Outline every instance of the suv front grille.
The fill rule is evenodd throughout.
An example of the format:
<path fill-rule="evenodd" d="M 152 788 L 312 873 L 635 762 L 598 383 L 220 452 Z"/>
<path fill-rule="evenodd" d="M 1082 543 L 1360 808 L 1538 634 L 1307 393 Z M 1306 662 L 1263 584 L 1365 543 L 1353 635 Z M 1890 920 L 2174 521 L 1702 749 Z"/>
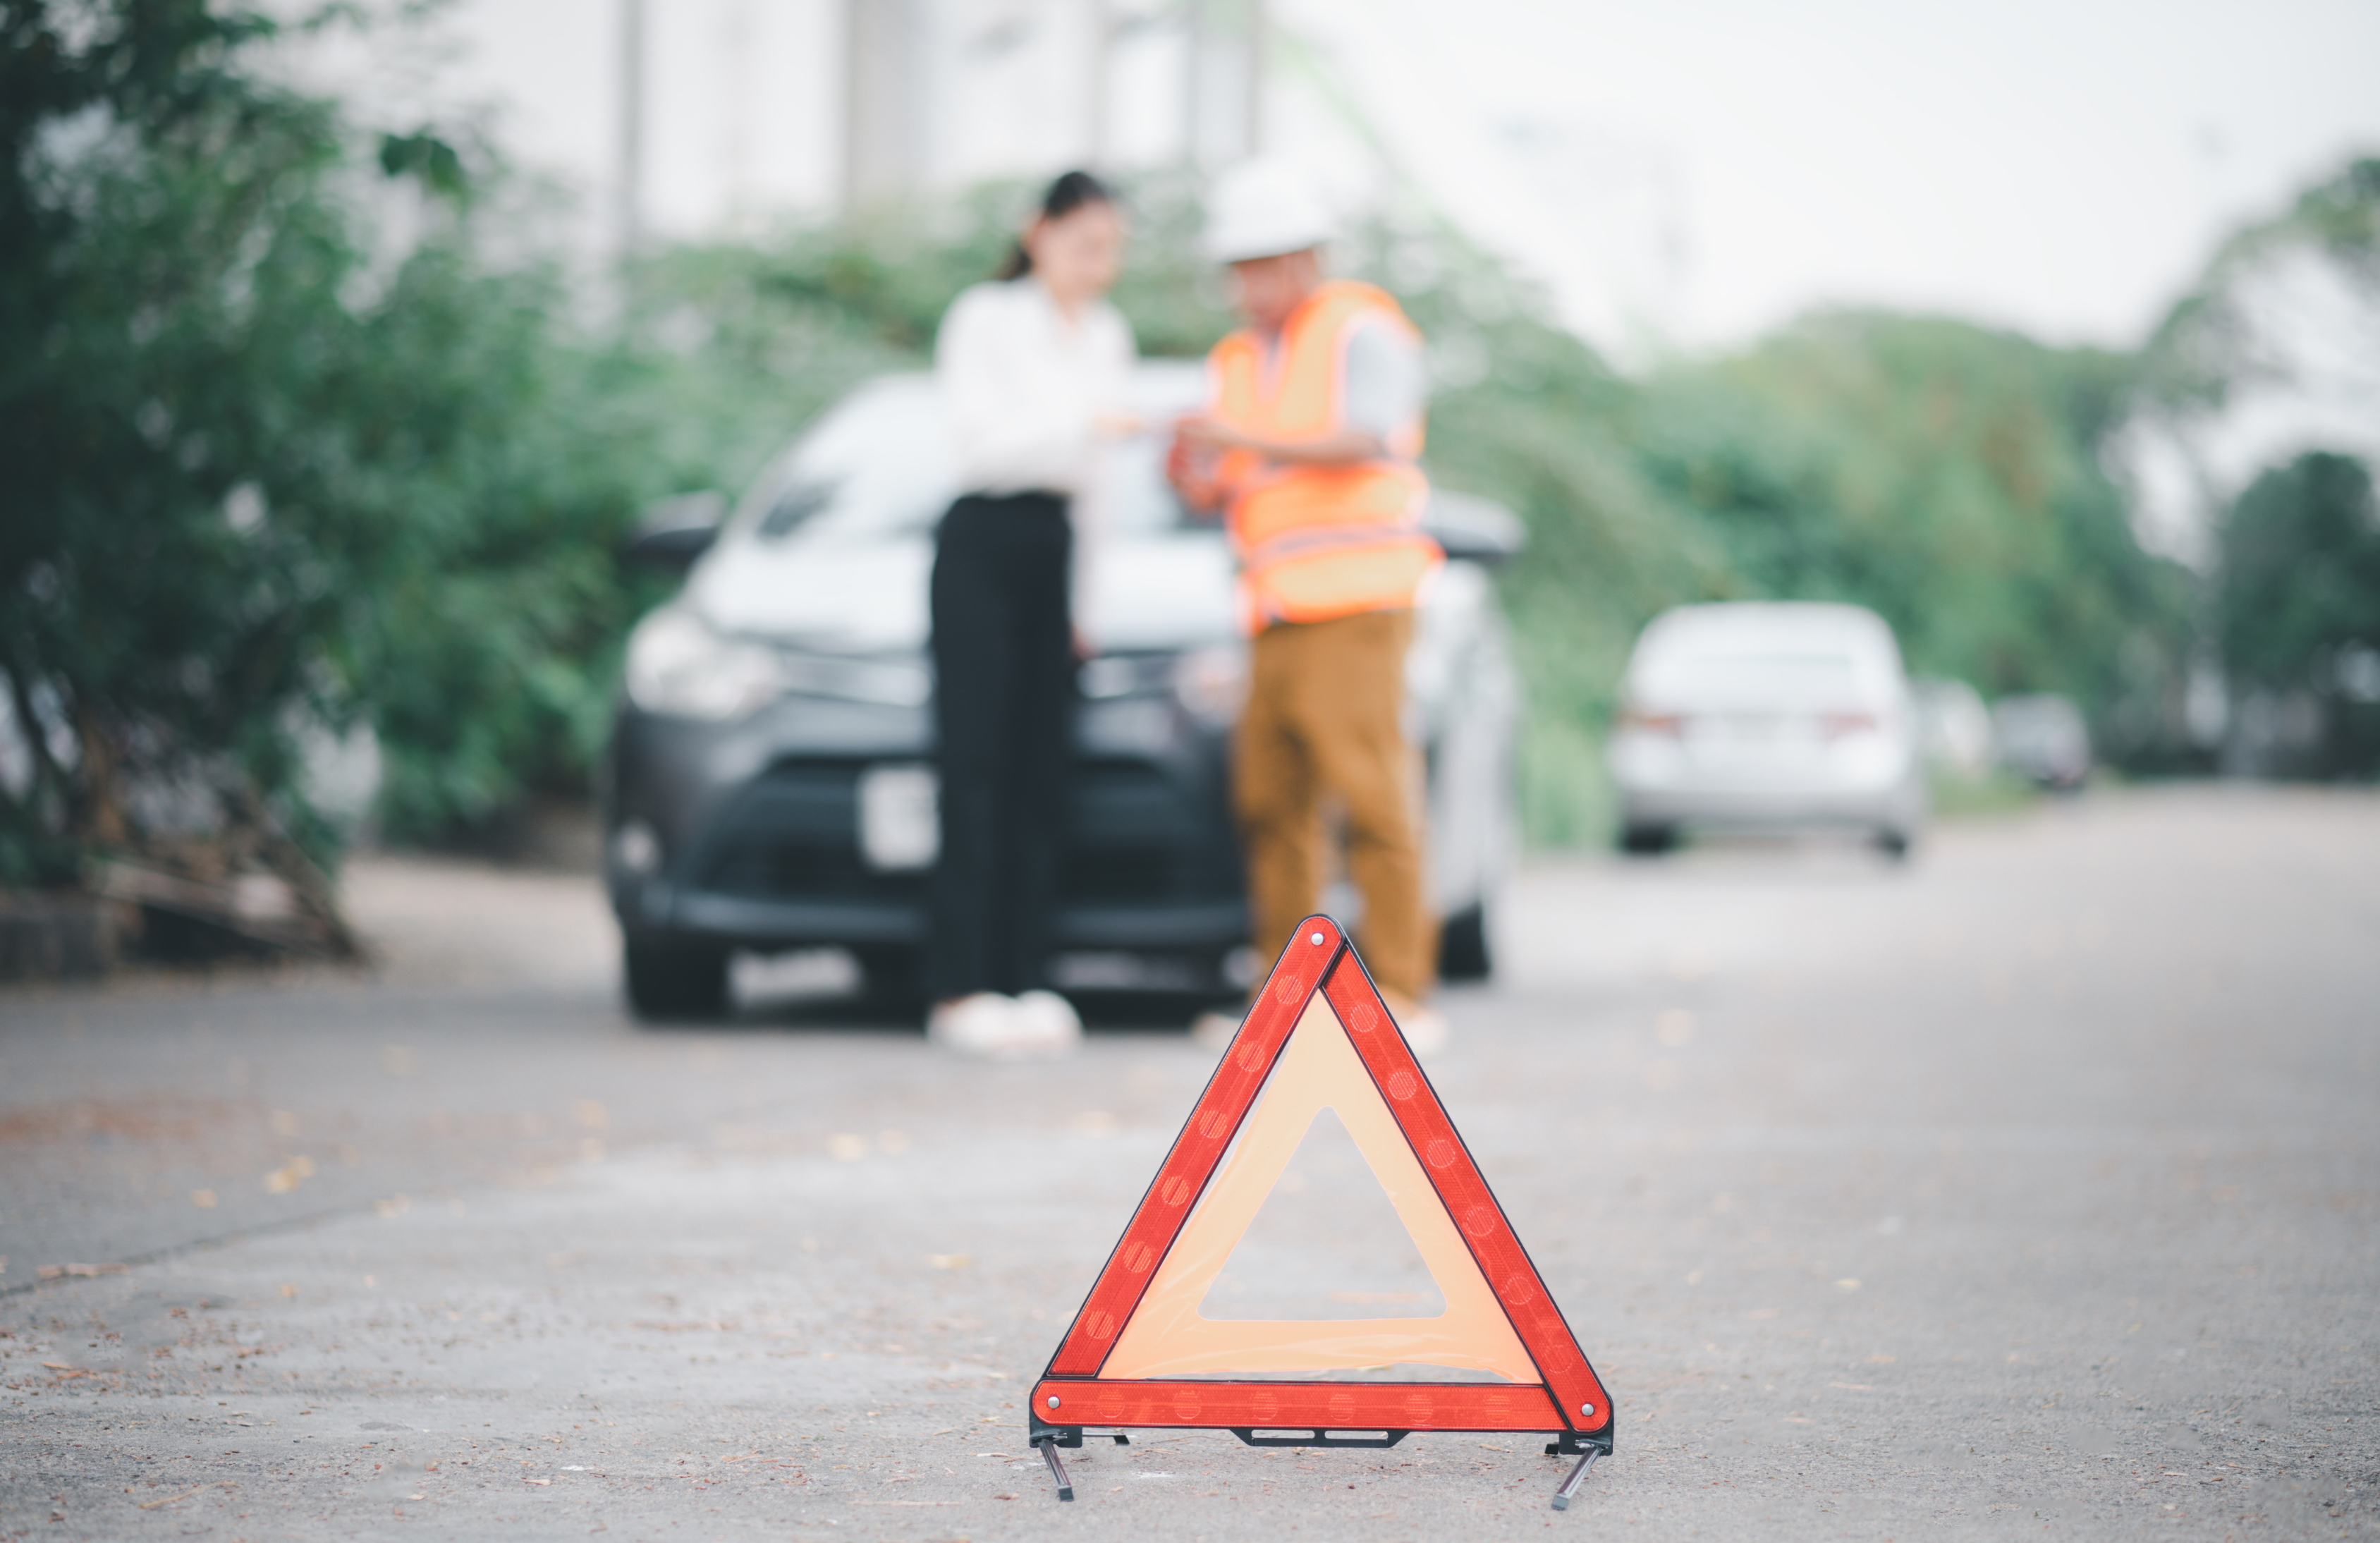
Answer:
<path fill-rule="evenodd" d="M 1155 765 L 1135 761 L 1103 760 L 1076 763 L 1059 880 L 1062 905 L 1237 897 L 1240 887 L 1236 845 L 1220 808 L 1199 810 L 1188 791 Z M 924 871 L 885 872 L 871 869 L 860 854 L 856 830 L 858 763 L 792 762 L 774 767 L 748 786 L 716 824 L 696 884 L 705 891 L 747 898 L 810 901 L 915 902 L 924 899 L 929 877 Z"/>

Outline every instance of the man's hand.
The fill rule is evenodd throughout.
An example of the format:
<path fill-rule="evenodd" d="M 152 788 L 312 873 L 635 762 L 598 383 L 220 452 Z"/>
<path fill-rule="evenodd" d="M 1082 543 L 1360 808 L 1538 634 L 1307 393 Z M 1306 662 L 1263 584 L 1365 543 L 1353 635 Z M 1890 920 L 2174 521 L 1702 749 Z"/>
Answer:
<path fill-rule="evenodd" d="M 1198 444 L 1184 430 L 1195 419 L 1178 421 L 1166 456 L 1165 468 L 1167 478 L 1188 507 L 1199 515 L 1212 515 L 1223 500 L 1223 490 L 1217 476 L 1220 452 Z"/>
<path fill-rule="evenodd" d="M 1342 466 L 1387 458 L 1388 450 L 1378 434 L 1352 430 L 1312 439 L 1290 441 L 1246 433 L 1206 415 L 1180 419 L 1176 425 L 1176 444 L 1218 454 L 1244 450 L 1269 461 L 1286 465 Z"/>
<path fill-rule="evenodd" d="M 1250 438 L 1211 416 L 1194 415 L 1178 419 L 1174 424 L 1176 443 L 1193 450 L 1219 454 L 1232 450 L 1256 448 Z"/>

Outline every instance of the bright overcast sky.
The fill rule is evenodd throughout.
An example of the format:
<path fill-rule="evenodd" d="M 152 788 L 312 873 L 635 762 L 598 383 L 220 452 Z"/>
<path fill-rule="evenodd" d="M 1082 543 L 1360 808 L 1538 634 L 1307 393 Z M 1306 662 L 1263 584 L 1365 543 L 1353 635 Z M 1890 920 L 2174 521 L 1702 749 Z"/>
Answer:
<path fill-rule="evenodd" d="M 1345 163 L 1354 140 L 1316 79 L 1341 86 L 1420 192 L 1479 238 L 1548 281 L 1582 331 L 1627 356 L 1736 342 L 1817 303 L 1852 302 L 1954 311 L 2067 340 L 2135 343 L 2191 279 L 2222 232 L 2360 151 L 2380 154 L 2380 4 L 2373 0 L 1998 0 L 1990 6 L 1933 0 L 1272 0 L 1292 56 L 1276 72 L 1280 149 Z M 651 185 L 654 220 L 667 230 L 716 226 L 733 203 L 817 207 L 832 188 L 840 0 L 648 0 L 655 20 Z M 448 20 L 464 46 L 442 94 L 499 103 L 501 133 L 523 156 L 601 190 L 615 134 L 614 5 L 595 0 L 460 0 Z M 1036 12 L 1071 0 L 928 0 L 945 10 Z"/>

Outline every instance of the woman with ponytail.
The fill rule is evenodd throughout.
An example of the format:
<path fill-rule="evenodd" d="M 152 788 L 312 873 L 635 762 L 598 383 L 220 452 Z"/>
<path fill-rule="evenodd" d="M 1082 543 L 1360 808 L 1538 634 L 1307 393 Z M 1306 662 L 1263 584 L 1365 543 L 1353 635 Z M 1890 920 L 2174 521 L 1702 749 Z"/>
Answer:
<path fill-rule="evenodd" d="M 1132 428 L 1123 411 L 1135 346 L 1127 324 L 1104 297 L 1121 270 L 1124 225 L 1111 192 L 1087 172 L 1072 171 L 1051 184 L 997 281 L 970 286 L 949 308 L 938 334 L 937 365 L 962 490 L 941 524 L 930 590 L 940 778 L 941 858 L 934 877 L 927 969 L 931 1039 L 963 1053 L 1004 1057 L 1067 1054 L 1080 1040 L 1079 1018 L 1045 981 L 1064 814 L 1077 647 L 1069 598 L 1094 516 L 1086 509 L 1102 442 Z"/>

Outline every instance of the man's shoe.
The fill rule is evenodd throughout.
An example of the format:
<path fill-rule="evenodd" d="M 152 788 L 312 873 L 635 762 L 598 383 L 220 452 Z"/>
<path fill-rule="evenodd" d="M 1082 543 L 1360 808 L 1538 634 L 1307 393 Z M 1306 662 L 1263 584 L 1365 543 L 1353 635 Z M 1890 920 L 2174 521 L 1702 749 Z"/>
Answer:
<path fill-rule="evenodd" d="M 1450 1038 L 1450 1025 L 1444 1014 L 1437 1009 L 1412 1001 L 1396 992 L 1383 990 L 1382 997 L 1406 1042 L 1417 1058 L 1429 1058 L 1444 1050 Z"/>
<path fill-rule="evenodd" d="M 1194 1044 L 1220 1056 L 1229 1046 L 1236 1036 L 1245 1019 L 1245 1014 L 1210 1010 L 1200 1014 L 1194 1019 L 1190 1027 L 1190 1037 Z"/>

